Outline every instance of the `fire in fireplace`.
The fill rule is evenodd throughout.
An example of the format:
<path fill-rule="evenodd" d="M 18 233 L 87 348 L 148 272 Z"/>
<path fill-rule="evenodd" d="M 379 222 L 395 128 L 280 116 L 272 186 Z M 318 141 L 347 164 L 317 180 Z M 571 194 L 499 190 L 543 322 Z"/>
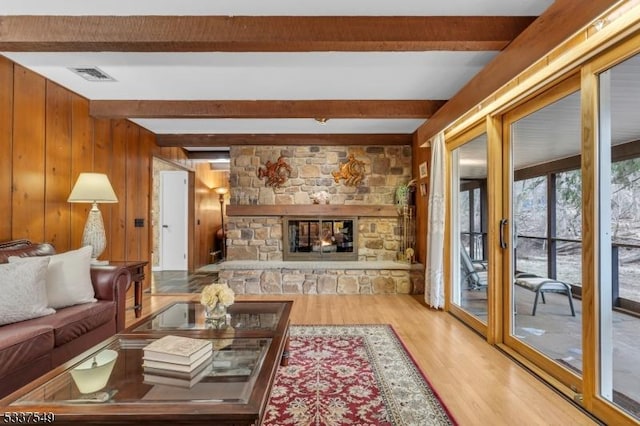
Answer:
<path fill-rule="evenodd" d="M 339 217 L 335 218 L 313 217 L 285 217 L 283 221 L 284 234 L 283 260 L 308 260 L 312 261 L 343 260 L 358 260 L 357 245 L 357 232 L 358 226 L 356 217 Z"/>

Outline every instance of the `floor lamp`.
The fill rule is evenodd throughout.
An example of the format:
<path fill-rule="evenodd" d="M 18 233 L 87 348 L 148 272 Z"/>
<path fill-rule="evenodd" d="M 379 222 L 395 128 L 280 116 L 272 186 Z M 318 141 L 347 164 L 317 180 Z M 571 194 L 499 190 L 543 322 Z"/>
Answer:
<path fill-rule="evenodd" d="M 224 210 L 225 196 L 229 189 L 225 187 L 219 187 L 214 189 L 216 193 L 217 193 L 219 197 L 221 217 L 222 241 L 222 260 L 226 260 L 226 234 L 224 226 Z"/>
<path fill-rule="evenodd" d="M 97 259 L 103 252 L 106 247 L 106 237 L 102 215 L 98 207 L 98 203 L 117 203 L 118 200 L 106 174 L 96 173 L 80 173 L 76 182 L 67 201 L 71 203 L 92 203 L 84 229 L 82 240 L 82 246 L 92 245 L 91 263 L 96 264 L 108 264 L 108 261 L 98 261 Z"/>

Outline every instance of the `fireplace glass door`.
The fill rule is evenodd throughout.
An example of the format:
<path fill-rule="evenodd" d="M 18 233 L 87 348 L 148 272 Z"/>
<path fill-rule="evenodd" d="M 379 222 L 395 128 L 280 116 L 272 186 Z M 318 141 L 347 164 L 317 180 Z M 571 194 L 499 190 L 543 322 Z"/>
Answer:
<path fill-rule="evenodd" d="M 357 260 L 357 243 L 356 239 L 357 227 L 357 218 L 346 218 L 296 217 L 298 218 L 284 218 L 284 260 Z"/>

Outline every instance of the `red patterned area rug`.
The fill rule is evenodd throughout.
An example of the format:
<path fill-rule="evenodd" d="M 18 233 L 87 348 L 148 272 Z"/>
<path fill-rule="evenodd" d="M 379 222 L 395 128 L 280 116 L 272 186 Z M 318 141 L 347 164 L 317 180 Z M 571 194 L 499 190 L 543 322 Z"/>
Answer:
<path fill-rule="evenodd" d="M 289 365 L 278 370 L 262 426 L 307 425 L 456 425 L 455 421 L 419 369 L 390 325 L 359 325 L 347 326 L 292 326 Z"/>

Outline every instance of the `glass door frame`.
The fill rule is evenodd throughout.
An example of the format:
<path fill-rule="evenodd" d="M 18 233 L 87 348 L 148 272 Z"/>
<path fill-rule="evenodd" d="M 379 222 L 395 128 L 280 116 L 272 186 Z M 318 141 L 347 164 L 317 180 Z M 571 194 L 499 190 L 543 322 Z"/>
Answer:
<path fill-rule="evenodd" d="M 602 16 L 612 18 L 605 22 L 604 31 L 592 24 L 573 39 L 563 44 L 565 50 L 560 56 L 555 51 L 535 68 L 522 73 L 510 86 L 501 88 L 474 110 L 470 110 L 446 131 L 448 153 L 462 142 L 462 135 L 485 119 L 488 144 L 488 157 L 492 164 L 489 174 L 496 170 L 498 178 L 490 179 L 489 215 L 494 214 L 489 220 L 490 247 L 496 243 L 495 238 L 499 231 L 498 223 L 501 218 L 511 218 L 511 160 L 509 146 L 509 126 L 506 119 L 522 106 L 550 94 L 567 79 L 578 78 L 581 101 L 581 153 L 580 166 L 582 181 L 582 339 L 583 358 L 581 387 L 572 391 L 567 385 L 576 377 L 522 343 L 517 351 L 507 344 L 514 339 L 510 334 L 511 324 L 510 316 L 512 299 L 512 257 L 499 250 L 489 249 L 496 266 L 491 269 L 497 274 L 494 279 L 490 279 L 489 314 L 486 338 L 488 343 L 496 345 L 550 385 L 583 405 L 586 410 L 608 424 L 637 425 L 638 421 L 607 400 L 599 396 L 600 340 L 599 329 L 600 325 L 599 304 L 603 303 L 598 292 L 597 280 L 601 273 L 598 258 L 598 251 L 600 247 L 598 206 L 599 164 L 599 125 L 598 74 L 640 52 L 640 9 L 635 4 L 630 6 L 625 3 L 620 9 L 612 9 Z M 451 215 L 447 214 L 446 228 L 445 269 L 445 310 L 452 311 L 450 300 L 451 282 Z M 451 193 L 451 170 L 447 174 L 447 198 Z M 505 238 L 510 241 L 511 225 L 505 228 Z M 562 376 L 569 380 L 558 380 L 553 373 L 557 369 Z M 563 61 L 565 51 L 571 62 Z M 450 154 L 447 158 L 447 167 L 451 166 Z M 541 364 L 530 361 L 541 358 Z M 500 159 L 502 164 L 493 163 Z"/>
<path fill-rule="evenodd" d="M 488 269 L 487 278 L 488 282 L 487 295 L 487 323 L 485 323 L 460 306 L 454 303 L 455 291 L 459 289 L 459 261 L 460 239 L 458 223 L 459 210 L 457 201 L 459 192 L 459 181 L 457 189 L 453 184 L 454 179 L 458 176 L 457 165 L 453 163 L 456 158 L 455 151 L 487 131 L 486 122 L 480 122 L 466 131 L 446 141 L 448 180 L 447 178 L 448 192 L 447 209 L 448 213 L 446 223 L 445 239 L 446 243 L 445 255 L 446 272 L 446 295 L 445 309 L 484 337 L 489 337 L 489 325 L 495 315 L 492 314 L 491 301 L 493 275 L 491 271 L 492 249 L 487 250 Z M 492 234 L 489 226 L 487 233 L 487 246 L 491 248 Z M 489 135 L 487 134 L 487 145 L 489 145 Z M 489 175 L 487 186 L 489 187 Z M 489 212 L 489 219 L 492 213 Z"/>
<path fill-rule="evenodd" d="M 579 73 L 575 73 L 568 78 L 547 88 L 504 114 L 503 119 L 503 176 L 502 174 L 504 201 L 502 206 L 503 217 L 507 219 L 507 224 L 504 235 L 507 242 L 507 247 L 504 254 L 502 271 L 503 295 L 502 342 L 504 346 L 510 353 L 514 352 L 525 360 L 532 364 L 532 368 L 542 370 L 542 374 L 548 376 L 557 381 L 566 388 L 567 395 L 582 394 L 583 382 L 582 377 L 569 369 L 561 366 L 533 347 L 524 343 L 513 335 L 514 325 L 514 288 L 512 284 L 514 272 L 513 246 L 512 248 L 514 215 L 512 203 L 513 199 L 513 188 L 514 177 L 512 160 L 511 127 L 517 121 L 571 94 L 581 90 Z M 584 349 L 584 335 L 582 341 Z"/>
<path fill-rule="evenodd" d="M 603 363 L 600 346 L 610 341 L 610 336 L 602 336 L 601 331 L 607 318 L 600 309 L 605 305 L 607 310 L 612 310 L 610 287 L 600 286 L 601 276 L 609 271 L 601 269 L 601 252 L 609 248 L 604 247 L 600 237 L 600 230 L 603 225 L 600 209 L 600 187 L 603 183 L 600 170 L 602 157 L 608 158 L 610 167 L 611 157 L 609 153 L 602 153 L 603 148 L 611 150 L 610 146 L 600 147 L 600 127 L 609 125 L 609 122 L 600 123 L 600 74 L 612 68 L 633 56 L 640 54 L 640 34 L 636 34 L 618 45 L 613 47 L 584 65 L 581 69 L 581 81 L 583 101 L 582 116 L 583 128 L 587 129 L 582 136 L 583 151 L 588 160 L 583 162 L 583 198 L 587 208 L 583 218 L 584 233 L 583 238 L 589 242 L 589 250 L 584 250 L 583 255 L 584 272 L 583 279 L 583 306 L 588 306 L 583 319 L 584 355 L 584 403 L 586 408 L 597 416 L 612 424 L 626 425 L 637 424 L 629 415 L 600 395 L 601 379 L 599 372 Z"/>

